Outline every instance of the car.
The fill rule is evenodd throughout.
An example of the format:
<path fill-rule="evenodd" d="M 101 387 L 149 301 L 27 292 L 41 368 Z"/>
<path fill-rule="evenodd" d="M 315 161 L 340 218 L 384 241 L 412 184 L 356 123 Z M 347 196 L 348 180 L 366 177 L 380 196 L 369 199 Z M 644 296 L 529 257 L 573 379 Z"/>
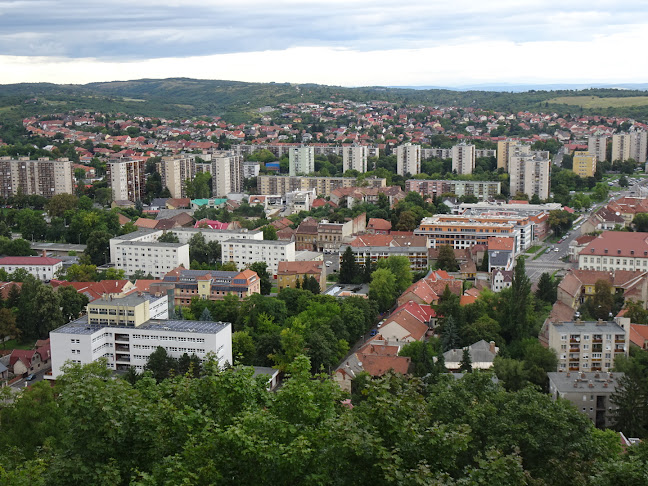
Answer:
<path fill-rule="evenodd" d="M 330 267 L 332 264 L 332 262 L 330 261 L 326 261 L 325 264 L 326 267 Z"/>
<path fill-rule="evenodd" d="M 554 251 L 555 252 L 559 252 L 560 251 L 559 248 L 554 248 L 553 252 Z"/>
<path fill-rule="evenodd" d="M 371 330 L 370 335 L 371 336 L 375 336 L 377 335 L 377 331 L 378 330 L 375 329 Z"/>
<path fill-rule="evenodd" d="M 31 374 L 27 376 L 26 381 L 31 381 L 35 379 L 36 378 L 36 374 Z"/>

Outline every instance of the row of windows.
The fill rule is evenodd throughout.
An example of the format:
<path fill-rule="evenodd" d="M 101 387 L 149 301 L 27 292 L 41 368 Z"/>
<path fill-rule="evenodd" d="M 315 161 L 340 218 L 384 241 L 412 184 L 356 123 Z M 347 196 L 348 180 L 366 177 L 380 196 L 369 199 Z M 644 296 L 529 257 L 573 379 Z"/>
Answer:
<path fill-rule="evenodd" d="M 107 348 L 111 348 L 113 347 L 113 343 L 105 343 L 93 349 L 92 353 L 95 354 L 101 351 L 102 349 Z"/>
<path fill-rule="evenodd" d="M 107 338 L 112 338 L 113 334 L 114 333 L 108 332 L 106 332 L 92 339 L 92 343 L 94 343 L 99 340 Z"/>
<path fill-rule="evenodd" d="M 159 336 L 157 335 L 137 334 L 133 334 L 132 337 L 134 339 L 147 339 L 165 341 L 195 342 L 200 343 L 204 343 L 206 339 L 202 338 L 189 337 L 173 336 L 163 335 Z"/>
<path fill-rule="evenodd" d="M 628 259 L 613 258 L 609 258 L 609 263 L 614 265 L 616 260 L 616 265 L 628 265 Z M 586 256 L 582 258 L 584 263 L 601 263 L 601 257 L 594 257 L 592 256 L 588 257 Z M 641 266 L 648 267 L 648 259 L 636 259 L 634 264 L 637 266 Z M 608 257 L 603 257 L 602 264 L 608 264 Z M 633 261 L 631 258 L 629 265 L 633 265 Z"/>

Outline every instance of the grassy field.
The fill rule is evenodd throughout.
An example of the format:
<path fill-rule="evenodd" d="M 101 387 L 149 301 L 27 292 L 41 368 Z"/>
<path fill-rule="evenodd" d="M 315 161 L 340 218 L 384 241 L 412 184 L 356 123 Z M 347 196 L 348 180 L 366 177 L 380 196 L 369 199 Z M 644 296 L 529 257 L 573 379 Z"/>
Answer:
<path fill-rule="evenodd" d="M 648 96 L 624 97 L 607 97 L 603 98 L 592 96 L 567 96 L 563 97 L 558 97 L 547 100 L 548 103 L 563 104 L 579 106 L 583 108 L 606 108 L 610 107 L 614 108 L 636 106 L 641 106 L 648 105 Z"/>
<path fill-rule="evenodd" d="M 28 350 L 33 349 L 35 342 L 21 343 L 17 342 L 15 339 L 0 343 L 0 349 L 23 349 Z"/>
<path fill-rule="evenodd" d="M 536 252 L 544 246 L 542 245 L 535 245 L 526 250 L 526 253 L 531 254 L 535 253 Z"/>

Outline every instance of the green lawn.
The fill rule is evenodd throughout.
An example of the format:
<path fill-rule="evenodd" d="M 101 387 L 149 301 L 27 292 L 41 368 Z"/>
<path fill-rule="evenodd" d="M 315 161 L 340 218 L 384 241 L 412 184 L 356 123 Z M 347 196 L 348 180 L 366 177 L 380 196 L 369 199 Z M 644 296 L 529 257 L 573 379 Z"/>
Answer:
<path fill-rule="evenodd" d="M 525 253 L 532 254 L 536 252 L 542 248 L 544 246 L 542 245 L 535 245 L 527 249 Z"/>
<path fill-rule="evenodd" d="M 20 343 L 14 339 L 0 344 L 0 349 L 21 349 L 28 350 L 33 349 L 35 342 Z"/>
<path fill-rule="evenodd" d="M 545 253 L 547 252 L 548 248 L 549 247 L 546 247 L 536 255 L 533 258 L 533 260 L 535 260 L 537 259 Z"/>

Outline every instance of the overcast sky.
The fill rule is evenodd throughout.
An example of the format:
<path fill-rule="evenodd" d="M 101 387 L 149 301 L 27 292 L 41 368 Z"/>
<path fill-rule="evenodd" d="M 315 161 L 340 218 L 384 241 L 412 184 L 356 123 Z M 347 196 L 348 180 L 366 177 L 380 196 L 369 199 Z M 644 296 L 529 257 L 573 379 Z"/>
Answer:
<path fill-rule="evenodd" d="M 76 83 L 130 79 L 180 77 L 250 81 L 305 82 L 351 86 L 372 85 L 399 86 L 461 86 L 485 83 L 625 83 L 648 82 L 648 68 L 643 51 L 648 42 L 648 7 L 645 0 L 627 0 L 623 3 L 606 0 L 421 0 L 397 1 L 309 0 L 241 1 L 199 0 L 154 1 L 0 0 L 0 83 L 35 82 Z"/>

